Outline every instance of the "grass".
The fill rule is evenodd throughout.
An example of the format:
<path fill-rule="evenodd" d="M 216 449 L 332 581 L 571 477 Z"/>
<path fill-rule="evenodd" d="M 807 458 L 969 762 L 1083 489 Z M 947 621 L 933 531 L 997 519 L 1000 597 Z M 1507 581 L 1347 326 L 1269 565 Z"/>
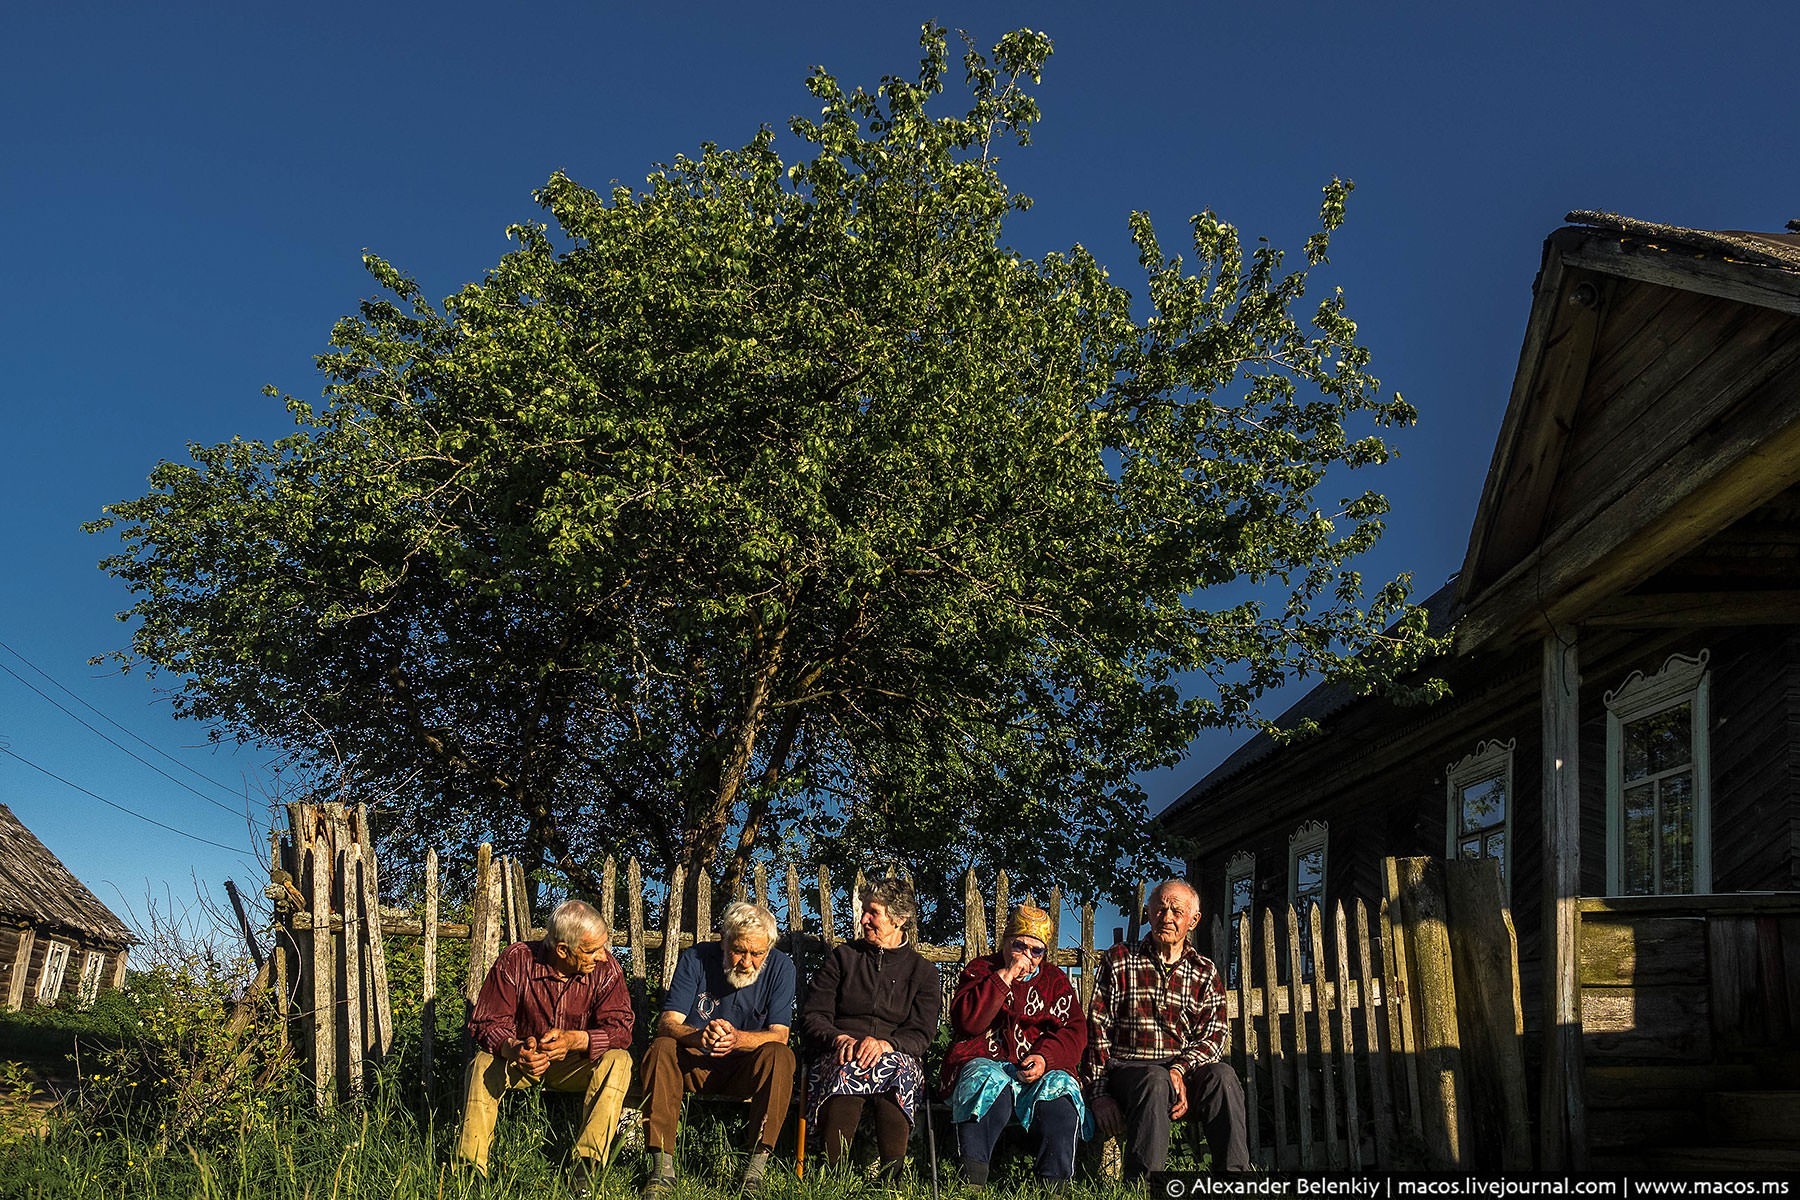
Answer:
<path fill-rule="evenodd" d="M 0 1045 L 14 1062 L 29 1062 L 36 1080 L 74 1081 L 73 1047 L 84 1046 L 82 1068 L 93 1075 L 66 1092 L 44 1135 L 0 1127 L 0 1200 L 139 1200 L 350 1200 L 450 1200 L 475 1193 L 450 1166 L 460 1098 L 440 1084 L 441 1103 L 427 1104 L 418 1096 L 416 1063 L 408 1053 L 393 1057 L 363 1103 L 316 1115 L 302 1086 L 290 1080 L 242 1111 L 213 1122 L 203 1134 L 157 1149 L 158 1104 L 121 1108 L 101 1080 L 102 1045 L 132 1036 L 118 1013 L 77 1014 L 40 1011 L 0 1018 Z M 578 1098 L 511 1093 L 504 1104 L 491 1159 L 492 1177 L 479 1193 L 482 1197 L 559 1200 L 569 1194 L 563 1168 L 576 1134 Z M 680 1181 L 674 1200 L 711 1200 L 733 1193 L 742 1120 L 698 1105 L 682 1135 Z M 766 1193 L 768 1200 L 851 1200 L 872 1190 L 861 1176 L 827 1173 L 815 1151 L 803 1182 L 793 1176 L 791 1151 L 784 1147 Z M 1037 1192 L 1028 1153 L 1016 1151 L 1000 1165 L 988 1195 L 996 1200 Z M 600 1194 L 620 1200 L 635 1200 L 644 1171 L 640 1155 L 620 1154 L 600 1180 Z M 929 1200 L 931 1193 L 922 1135 L 915 1140 L 913 1165 L 897 1190 L 911 1200 Z M 1141 1195 L 1112 1182 L 1078 1175 L 1069 1200 L 1117 1200 Z M 941 1194 L 955 1194 L 950 1131 L 939 1129 Z M 0 1069 L 0 1090 L 16 1098 L 24 1073 Z"/>

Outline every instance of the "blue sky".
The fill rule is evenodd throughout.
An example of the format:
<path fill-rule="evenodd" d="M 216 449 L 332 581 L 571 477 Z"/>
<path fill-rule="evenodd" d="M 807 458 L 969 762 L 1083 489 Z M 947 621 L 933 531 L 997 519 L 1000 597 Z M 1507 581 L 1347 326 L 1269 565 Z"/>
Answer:
<path fill-rule="evenodd" d="M 504 226 L 537 215 L 529 193 L 558 168 L 592 187 L 639 182 L 652 164 L 711 140 L 731 145 L 812 105 L 801 84 L 814 63 L 861 84 L 914 69 L 919 22 L 932 18 L 988 43 L 1024 24 L 1054 37 L 1035 145 L 1008 157 L 1007 180 L 1038 200 L 1010 240 L 1031 255 L 1082 241 L 1129 284 L 1135 270 L 1125 216 L 1148 210 L 1173 249 L 1188 215 L 1208 207 L 1246 231 L 1296 249 L 1313 223 L 1321 185 L 1335 173 L 1358 183 L 1332 263 L 1385 382 L 1421 410 L 1397 463 L 1373 480 L 1396 507 L 1370 577 L 1412 570 L 1424 595 L 1457 569 L 1514 369 L 1541 242 L 1571 208 L 1600 208 L 1695 227 L 1776 230 L 1800 212 L 1791 12 L 1773 4 L 1360 5 L 1351 3 L 618 5 L 588 2 L 197 5 L 191 3 L 18 5 L 6 15 L 0 89 L 0 564 L 0 663 L 139 756 L 133 759 L 4 672 L 0 675 L 0 798 L 113 907 L 142 914 L 146 895 L 192 898 L 194 883 L 258 879 L 251 829 L 273 789 L 265 753 L 207 749 L 203 730 L 171 721 L 156 683 L 87 662 L 126 643 L 124 590 L 94 567 L 111 544 L 78 531 L 106 503 L 143 494 L 149 469 L 193 442 L 280 435 L 286 416 L 259 389 L 318 395 L 313 363 L 332 322 L 373 290 L 358 261 L 364 248 L 383 254 L 441 298 L 505 253 Z M 1153 801 L 1166 802 L 1228 752 L 1242 736 L 1204 738 L 1183 768 L 1148 781 Z M 210 843 L 197 842 L 119 812 L 20 761 Z"/>

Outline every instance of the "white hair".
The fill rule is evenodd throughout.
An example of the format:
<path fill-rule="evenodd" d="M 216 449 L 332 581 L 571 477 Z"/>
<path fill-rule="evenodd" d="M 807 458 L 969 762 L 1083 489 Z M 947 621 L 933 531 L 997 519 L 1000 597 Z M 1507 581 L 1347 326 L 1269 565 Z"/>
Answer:
<path fill-rule="evenodd" d="M 545 945 L 552 948 L 559 943 L 576 946 L 589 937 L 597 937 L 610 944 L 611 932 L 601 914 L 586 902 L 570 898 L 557 905 L 548 918 L 544 941 Z"/>
<path fill-rule="evenodd" d="M 742 901 L 735 901 L 726 908 L 720 919 L 718 928 L 724 942 L 736 944 L 741 936 L 754 930 L 761 932 L 772 946 L 778 936 L 778 923 L 773 913 L 763 905 Z"/>

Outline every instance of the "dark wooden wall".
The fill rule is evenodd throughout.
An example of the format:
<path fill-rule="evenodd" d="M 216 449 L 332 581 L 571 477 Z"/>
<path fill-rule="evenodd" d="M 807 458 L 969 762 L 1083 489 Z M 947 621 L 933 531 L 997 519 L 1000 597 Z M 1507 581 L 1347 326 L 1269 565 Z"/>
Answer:
<path fill-rule="evenodd" d="M 1456 699 L 1425 711 L 1399 711 L 1378 702 L 1347 713 L 1327 736 L 1276 755 L 1234 782 L 1230 819 L 1193 823 L 1182 831 L 1201 840 L 1205 850 L 1191 864 L 1207 913 L 1226 911 L 1225 874 L 1230 857 L 1242 849 L 1256 854 L 1257 910 L 1287 904 L 1289 838 L 1303 820 L 1325 820 L 1328 827 L 1327 900 L 1382 896 L 1381 859 L 1390 855 L 1446 855 L 1446 769 L 1485 741 L 1514 741 L 1510 891 L 1529 1029 L 1537 1029 L 1542 931 L 1541 719 L 1539 709 L 1538 647 L 1532 646 L 1463 665 L 1451 682 Z M 1582 893 L 1603 896 L 1606 882 L 1606 692 L 1620 686 L 1633 671 L 1658 672 L 1671 654 L 1709 652 L 1712 843 L 1715 891 L 1780 890 L 1800 888 L 1800 628 L 1778 627 L 1664 631 L 1589 630 L 1582 633 L 1581 756 Z M 1384 746 L 1399 751 L 1383 760 Z"/>

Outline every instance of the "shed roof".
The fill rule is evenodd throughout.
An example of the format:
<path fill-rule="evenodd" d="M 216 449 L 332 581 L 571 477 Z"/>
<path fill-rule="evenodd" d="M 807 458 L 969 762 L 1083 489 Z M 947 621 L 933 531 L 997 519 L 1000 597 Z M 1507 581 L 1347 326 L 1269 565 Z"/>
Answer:
<path fill-rule="evenodd" d="M 0 917 L 23 919 L 38 927 L 62 928 L 103 940 L 129 945 L 139 940 L 5 805 L 0 803 Z"/>

